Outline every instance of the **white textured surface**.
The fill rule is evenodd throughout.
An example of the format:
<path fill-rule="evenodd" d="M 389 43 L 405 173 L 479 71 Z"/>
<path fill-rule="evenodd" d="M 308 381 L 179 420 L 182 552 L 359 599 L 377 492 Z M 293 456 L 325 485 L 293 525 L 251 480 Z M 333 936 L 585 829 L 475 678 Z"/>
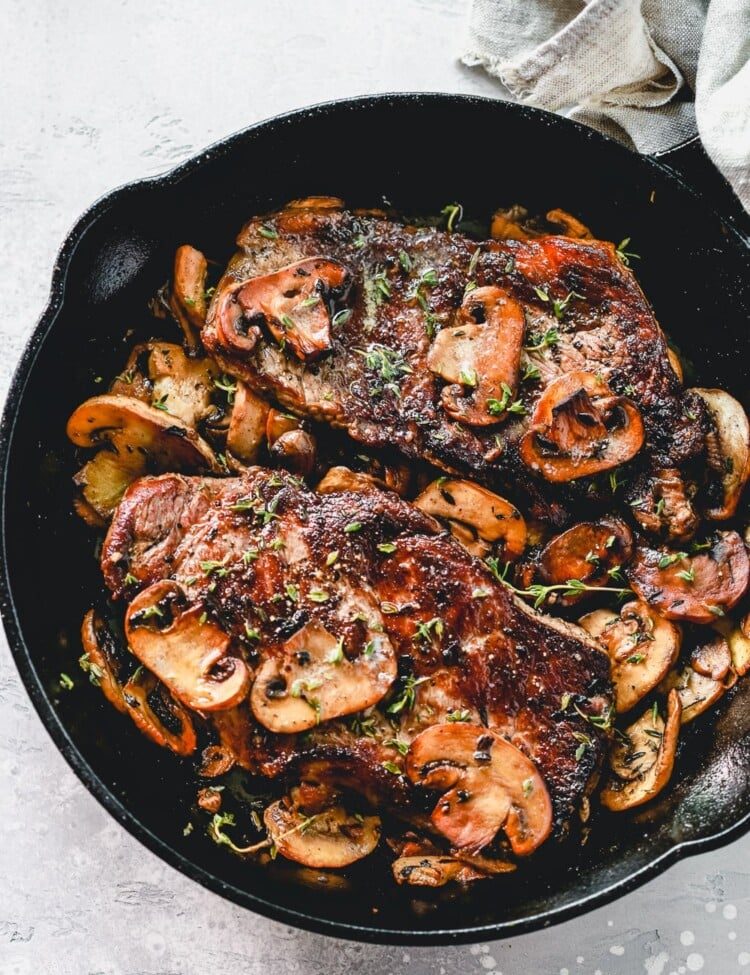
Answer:
<path fill-rule="evenodd" d="M 278 111 L 329 98 L 385 90 L 442 90 L 492 93 L 492 82 L 457 65 L 463 17 L 462 0 L 351 0 L 215 2 L 148 0 L 114 3 L 95 0 L 1 0 L 3 37 L 0 73 L 0 285 L 5 311 L 0 321 L 2 390 L 44 304 L 56 248 L 75 219 L 98 195 L 127 180 L 165 170 L 217 138 Z M 461 975 L 488 972 L 505 975 L 676 975 L 696 971 L 724 975 L 750 971 L 750 837 L 721 850 L 682 863 L 642 889 L 586 917 L 512 941 L 451 948 L 416 949 L 362 946 L 302 933 L 250 914 L 207 892 L 162 863 L 114 823 L 83 788 L 52 745 L 21 686 L 2 637 L 0 671 L 0 975 L 239 975 L 343 975 L 352 971 L 372 974 Z"/>

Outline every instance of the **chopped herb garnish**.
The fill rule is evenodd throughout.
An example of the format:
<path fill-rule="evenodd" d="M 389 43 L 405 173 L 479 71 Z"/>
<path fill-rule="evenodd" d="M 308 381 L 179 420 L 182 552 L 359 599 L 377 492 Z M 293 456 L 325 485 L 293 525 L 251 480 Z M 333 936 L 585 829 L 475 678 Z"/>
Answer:
<path fill-rule="evenodd" d="M 483 599 L 490 595 L 490 591 L 486 589 L 482 588 L 475 588 L 472 592 L 472 598 L 477 599 Z"/>
<path fill-rule="evenodd" d="M 326 567 L 330 567 L 334 565 L 337 561 L 339 557 L 339 552 L 335 550 L 329 553 L 326 559 L 325 563 Z"/>
<path fill-rule="evenodd" d="M 717 617 L 721 617 L 725 616 L 725 612 L 720 606 L 711 604 L 705 604 L 708 611 Z"/>
<path fill-rule="evenodd" d="M 397 550 L 397 545 L 392 542 L 385 542 L 377 545 L 377 549 L 381 552 L 387 554 L 391 554 Z"/>
<path fill-rule="evenodd" d="M 293 602 L 297 602 L 299 598 L 299 587 L 292 583 L 287 583 L 284 588 L 287 597 Z"/>
<path fill-rule="evenodd" d="M 237 390 L 237 382 L 225 374 L 222 374 L 222 376 L 213 380 L 214 387 L 219 390 L 225 393 L 227 397 L 227 401 L 229 405 L 233 404 Z"/>
<path fill-rule="evenodd" d="M 276 230 L 266 225 L 261 225 L 258 230 L 261 236 L 267 239 L 277 239 L 279 235 Z"/>
<path fill-rule="evenodd" d="M 616 255 L 625 266 L 630 266 L 630 259 L 640 259 L 640 255 L 626 250 L 631 241 L 631 237 L 626 237 L 621 241 L 616 250 Z"/>
<path fill-rule="evenodd" d="M 402 775 L 402 770 L 395 762 L 389 761 L 385 761 L 381 764 L 387 771 L 395 775 Z"/>
<path fill-rule="evenodd" d="M 398 256 L 399 263 L 403 270 L 408 273 L 412 267 L 412 263 L 408 253 L 403 250 L 400 250 Z"/>
<path fill-rule="evenodd" d="M 299 305 L 300 308 L 305 308 L 312 307 L 318 304 L 321 300 L 320 295 L 314 294 L 304 299 Z"/>
<path fill-rule="evenodd" d="M 558 344 L 560 340 L 558 328 L 553 326 L 547 329 L 543 336 L 530 336 L 530 340 L 531 344 L 524 346 L 526 352 L 540 351 L 549 346 L 554 346 Z"/>
<path fill-rule="evenodd" d="M 391 738 L 384 741 L 383 744 L 394 748 L 404 757 L 409 752 L 409 745 L 405 742 L 395 738 Z"/>
<path fill-rule="evenodd" d="M 689 570 L 682 570 L 677 573 L 677 577 L 689 583 L 693 583 L 695 580 L 695 567 L 691 566 Z"/>
<path fill-rule="evenodd" d="M 444 621 L 440 618 L 436 617 L 426 622 L 417 624 L 413 639 L 418 640 L 431 641 L 433 633 L 440 639 L 444 631 Z"/>
<path fill-rule="evenodd" d="M 343 528 L 344 533 L 351 534 L 359 531 L 362 527 L 362 523 L 354 521 L 348 524 Z"/>
<path fill-rule="evenodd" d="M 492 398 L 488 398 L 487 402 L 489 415 L 498 416 L 506 411 L 510 413 L 523 414 L 527 411 L 520 400 L 516 400 L 511 403 L 513 392 L 510 386 L 506 382 L 501 382 L 502 395 L 500 399 Z"/>
<path fill-rule="evenodd" d="M 124 585 L 129 586 L 134 585 L 138 583 L 138 579 L 132 574 L 128 572 L 124 578 Z"/>
<path fill-rule="evenodd" d="M 412 374 L 413 370 L 400 352 L 379 344 L 374 344 L 365 350 L 357 349 L 353 350 L 364 357 L 367 368 L 378 374 L 383 381 L 383 384 L 376 384 L 372 391 L 372 395 L 380 395 L 386 388 L 399 397 L 400 393 L 397 381 L 406 375 Z"/>
<path fill-rule="evenodd" d="M 446 227 L 448 232 L 452 232 L 456 223 L 461 221 L 463 214 L 463 207 L 458 203 L 453 203 L 447 205 L 441 209 L 440 213 L 447 218 L 446 221 Z"/>
<path fill-rule="evenodd" d="M 245 565 L 249 565 L 253 561 L 258 559 L 259 555 L 258 549 L 254 548 L 250 548 L 245 551 L 242 556 L 242 561 Z"/>
<path fill-rule="evenodd" d="M 562 320 L 572 298 L 583 299 L 583 296 L 571 290 L 563 300 L 554 300 L 553 305 L 553 311 L 557 320 Z"/>
<path fill-rule="evenodd" d="M 533 790 L 534 786 L 534 782 L 532 778 L 527 778 L 529 779 L 524 780 L 522 784 L 523 795 L 526 797 L 530 796 Z"/>
<path fill-rule="evenodd" d="M 168 412 L 168 408 L 166 402 L 168 398 L 168 394 L 165 394 L 153 401 L 152 406 L 157 409 L 163 411 Z"/>
<path fill-rule="evenodd" d="M 477 247 L 473 253 L 469 264 L 468 271 L 468 275 L 470 278 L 473 277 L 481 252 L 481 248 Z"/>
<path fill-rule="evenodd" d="M 338 664 L 342 662 L 344 658 L 343 645 L 343 637 L 338 640 L 336 647 L 331 652 L 328 658 L 328 661 L 335 664 Z"/>
<path fill-rule="evenodd" d="M 309 591 L 308 598 L 312 601 L 316 603 L 323 603 L 328 601 L 330 597 L 328 593 L 322 590 L 315 589 Z"/>
<path fill-rule="evenodd" d="M 475 387 L 478 385 L 478 376 L 476 370 L 461 370 L 459 378 L 461 383 L 466 386 Z"/>
<path fill-rule="evenodd" d="M 539 368 L 531 364 L 527 364 L 521 377 L 521 382 L 532 381 L 540 378 L 540 372 Z"/>
<path fill-rule="evenodd" d="M 471 712 L 467 709 L 455 709 L 447 713 L 445 721 L 453 723 L 467 722 L 471 720 Z"/>
<path fill-rule="evenodd" d="M 259 631 L 255 628 L 250 626 L 249 624 L 245 623 L 244 629 L 245 635 L 248 639 L 256 641 L 260 640 L 261 636 Z"/>
<path fill-rule="evenodd" d="M 66 690 L 72 690 L 74 687 L 74 682 L 67 673 L 61 672 L 59 678 L 59 682 L 62 688 Z"/>
<path fill-rule="evenodd" d="M 416 699 L 416 687 L 428 680 L 428 677 L 415 678 L 413 675 L 409 675 L 402 679 L 403 683 L 400 693 L 392 702 L 387 709 L 387 714 L 399 714 L 405 710 L 411 710 L 414 706 Z"/>
<path fill-rule="evenodd" d="M 627 663 L 633 664 L 637 664 L 642 662 L 645 658 L 644 654 L 639 652 L 634 654 L 627 658 Z"/>
<path fill-rule="evenodd" d="M 90 683 L 95 686 L 99 686 L 101 682 L 101 678 L 104 676 L 104 672 L 100 666 L 91 660 L 88 653 L 83 653 L 79 659 L 79 665 L 84 672 L 88 674 Z"/>
<path fill-rule="evenodd" d="M 372 281 L 377 291 L 383 298 L 390 299 L 391 297 L 391 292 L 385 269 L 381 269 L 372 277 Z"/>
<path fill-rule="evenodd" d="M 351 309 L 341 309 L 332 317 L 331 324 L 334 328 L 336 327 L 345 325 L 350 319 L 353 313 Z"/>

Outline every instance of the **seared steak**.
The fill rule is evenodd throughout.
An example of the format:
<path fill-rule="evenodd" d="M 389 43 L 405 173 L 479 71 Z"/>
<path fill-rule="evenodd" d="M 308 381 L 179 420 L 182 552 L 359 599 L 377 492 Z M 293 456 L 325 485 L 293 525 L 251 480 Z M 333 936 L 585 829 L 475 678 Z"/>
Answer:
<path fill-rule="evenodd" d="M 703 452 L 707 413 L 698 397 L 684 391 L 668 359 L 666 340 L 635 278 L 609 243 L 552 236 L 528 240 L 472 240 L 462 234 L 400 224 L 384 217 L 331 208 L 293 206 L 268 217 L 251 219 L 238 236 L 239 248 L 217 288 L 202 335 L 205 346 L 223 368 L 291 411 L 346 430 L 355 440 L 372 447 L 394 447 L 409 458 L 430 460 L 445 470 L 467 474 L 491 487 L 501 487 L 547 521 L 564 522 L 566 497 L 596 498 L 599 488 L 588 475 L 630 459 L 644 443 L 634 463 L 636 470 L 683 469 Z M 555 379 L 588 376 L 574 388 L 561 387 L 552 411 L 557 425 L 568 415 L 566 429 L 553 435 L 534 410 Z M 546 468 L 572 453 L 574 469 L 555 476 Z M 581 466 L 581 450 L 589 450 L 588 466 Z M 600 458 L 613 450 L 611 462 Z"/>
<path fill-rule="evenodd" d="M 114 516 L 102 553 L 103 574 L 114 596 L 141 601 L 128 626 L 157 630 L 168 622 L 175 604 L 183 614 L 199 614 L 202 625 L 229 636 L 226 660 L 250 671 L 240 702 L 203 713 L 243 767 L 291 783 L 306 775 L 355 790 L 406 820 L 419 821 L 426 793 L 406 777 L 404 752 L 416 735 L 433 725 L 469 722 L 492 730 L 531 757 L 551 794 L 555 835 L 562 836 L 595 779 L 607 743 L 606 718 L 611 694 L 608 657 L 581 629 L 538 613 L 520 602 L 433 520 L 391 493 L 376 491 L 318 495 L 289 475 L 254 467 L 241 477 L 224 479 L 166 475 L 142 478 L 128 489 Z M 177 603 L 149 607 L 146 588 L 172 579 Z M 321 639 L 332 641 L 323 661 L 310 658 Z M 297 734 L 272 728 L 301 728 Z"/>

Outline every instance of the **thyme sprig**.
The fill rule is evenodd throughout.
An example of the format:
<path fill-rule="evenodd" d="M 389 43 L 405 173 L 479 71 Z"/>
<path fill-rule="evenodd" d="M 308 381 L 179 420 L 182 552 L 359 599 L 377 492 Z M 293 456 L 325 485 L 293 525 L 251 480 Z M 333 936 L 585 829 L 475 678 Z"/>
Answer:
<path fill-rule="evenodd" d="M 534 599 L 533 607 L 539 609 L 553 592 L 559 592 L 565 597 L 579 595 L 585 592 L 612 592 L 619 598 L 624 598 L 632 593 L 631 588 L 588 585 L 579 579 L 570 579 L 563 583 L 547 585 L 533 584 L 524 589 L 517 588 L 508 578 L 511 563 L 506 563 L 501 566 L 499 559 L 492 557 L 487 557 L 486 562 L 493 576 L 518 596 Z"/>

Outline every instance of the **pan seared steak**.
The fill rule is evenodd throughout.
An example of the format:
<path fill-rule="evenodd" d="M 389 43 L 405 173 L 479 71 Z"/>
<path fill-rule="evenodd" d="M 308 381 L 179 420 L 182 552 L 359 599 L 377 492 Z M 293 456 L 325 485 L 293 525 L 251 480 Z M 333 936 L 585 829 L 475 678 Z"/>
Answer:
<path fill-rule="evenodd" d="M 592 785 L 607 743 L 606 714 L 611 703 L 608 657 L 581 629 L 532 610 L 517 599 L 432 519 L 389 492 L 315 494 L 290 475 L 254 467 L 241 477 L 221 479 L 168 474 L 140 479 L 128 489 L 114 516 L 101 556 L 105 579 L 113 595 L 131 600 L 127 623 L 130 640 L 161 639 L 176 619 L 199 621 L 212 640 L 223 636 L 220 680 L 246 668 L 249 676 L 231 702 L 207 701 L 203 713 L 235 760 L 247 769 L 293 783 L 303 777 L 355 789 L 379 807 L 413 823 L 424 817 L 425 796 L 436 797 L 405 775 L 414 738 L 432 726 L 479 726 L 510 742 L 533 761 L 550 794 L 554 834 L 562 836 Z"/>
<path fill-rule="evenodd" d="M 562 525 L 566 518 L 566 499 L 598 496 L 593 476 L 635 458 L 633 473 L 661 470 L 683 471 L 703 453 L 707 414 L 699 398 L 683 389 L 668 359 L 667 343 L 636 280 L 609 242 L 558 236 L 477 242 L 459 233 L 405 225 L 376 214 L 350 212 L 323 199 L 248 222 L 238 237 L 239 247 L 217 288 L 202 335 L 207 350 L 227 371 L 291 411 L 346 430 L 355 440 L 371 447 L 394 447 L 409 458 L 425 460 L 506 491 L 544 520 Z"/>

